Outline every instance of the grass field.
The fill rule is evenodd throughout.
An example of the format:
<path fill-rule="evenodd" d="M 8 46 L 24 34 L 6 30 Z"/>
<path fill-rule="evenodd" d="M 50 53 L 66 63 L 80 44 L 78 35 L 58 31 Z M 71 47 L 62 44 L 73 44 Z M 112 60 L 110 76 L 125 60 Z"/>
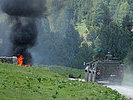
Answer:
<path fill-rule="evenodd" d="M 41 66 L 37 66 L 41 68 L 47 69 L 53 72 L 65 77 L 68 78 L 69 74 L 71 74 L 77 77 L 77 76 L 81 75 L 81 78 L 84 78 L 85 76 L 84 69 L 78 69 L 69 67 L 59 66 L 53 66 L 43 65 L 39 65 Z"/>
<path fill-rule="evenodd" d="M 71 69 L 65 67 L 61 67 L 55 66 L 55 68 L 54 70 L 54 66 L 40 66 L 45 68 L 36 67 L 32 67 L 30 68 L 22 66 L 17 66 L 13 65 L 5 64 L 0 63 L 0 100 L 55 100 L 53 99 L 60 100 L 126 100 L 126 98 L 116 91 L 106 87 L 104 87 L 95 83 L 88 83 L 75 81 L 71 81 L 67 79 L 67 74 L 72 73 L 81 73 L 82 71 L 74 69 L 69 70 Z M 62 68 L 65 70 L 61 71 L 61 69 Z"/>

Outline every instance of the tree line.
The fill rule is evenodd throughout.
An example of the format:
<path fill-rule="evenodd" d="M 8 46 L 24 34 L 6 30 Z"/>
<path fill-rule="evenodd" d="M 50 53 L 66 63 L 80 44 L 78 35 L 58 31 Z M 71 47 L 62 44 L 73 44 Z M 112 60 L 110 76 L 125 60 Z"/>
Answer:
<path fill-rule="evenodd" d="M 31 50 L 34 60 L 36 64 L 59 65 L 78 68 L 83 68 L 83 62 L 87 62 L 92 61 L 92 57 L 97 54 L 97 52 L 101 47 L 102 49 L 103 56 L 104 55 L 109 51 L 116 57 L 123 61 L 125 61 L 130 67 L 133 63 L 133 30 L 133 1 L 131 0 L 50 0 L 50 15 L 46 18 L 41 18 L 41 19 L 38 23 L 39 34 L 38 37 L 38 44 L 32 49 Z M 82 32 L 78 31 L 80 30 L 84 30 Z M 3 23 L 2 21 L 0 24 L 2 25 Z M 83 27 L 82 24 L 86 24 Z M 79 24 L 80 26 L 81 29 L 79 29 Z"/>

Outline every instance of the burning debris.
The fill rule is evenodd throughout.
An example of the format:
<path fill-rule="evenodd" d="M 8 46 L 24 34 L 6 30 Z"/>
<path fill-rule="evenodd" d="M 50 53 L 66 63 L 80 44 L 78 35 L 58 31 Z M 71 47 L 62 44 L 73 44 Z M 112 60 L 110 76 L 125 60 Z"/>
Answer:
<path fill-rule="evenodd" d="M 17 60 L 18 62 L 17 57 L 13 56 L 14 57 L 10 57 L 2 56 L 4 57 L 0 57 L 0 62 L 4 63 L 15 64 L 13 65 L 18 65 Z"/>
<path fill-rule="evenodd" d="M 33 47 L 36 43 L 38 31 L 37 33 L 36 20 L 36 18 L 43 16 L 46 16 L 47 10 L 46 4 L 46 0 L 1 0 L 1 8 L 3 12 L 9 15 L 11 22 L 11 26 L 12 24 L 10 38 L 12 44 L 11 55 L 13 56 L 17 56 L 18 60 L 18 65 L 32 65 L 32 57 L 28 49 Z"/>

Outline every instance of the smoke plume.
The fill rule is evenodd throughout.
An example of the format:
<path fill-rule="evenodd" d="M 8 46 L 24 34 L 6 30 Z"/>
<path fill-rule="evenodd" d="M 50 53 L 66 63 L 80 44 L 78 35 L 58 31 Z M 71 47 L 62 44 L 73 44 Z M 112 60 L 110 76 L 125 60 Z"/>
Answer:
<path fill-rule="evenodd" d="M 47 10 L 46 4 L 46 0 L 2 0 L 2 7 L 1 5 L 3 12 L 4 12 L 11 16 L 16 16 L 31 17 L 38 17 L 46 14 Z"/>
<path fill-rule="evenodd" d="M 9 15 L 11 22 L 12 28 L 11 26 L 11 31 L 10 38 L 12 45 L 11 51 L 11 55 L 13 55 L 17 56 L 19 54 L 23 55 L 24 59 L 24 64 L 32 64 L 32 57 L 28 49 L 32 47 L 36 44 L 37 36 L 38 32 L 37 31 L 36 22 L 36 18 L 43 16 L 46 16 L 47 10 L 46 4 L 46 0 L 1 0 L 1 8 L 3 12 Z"/>

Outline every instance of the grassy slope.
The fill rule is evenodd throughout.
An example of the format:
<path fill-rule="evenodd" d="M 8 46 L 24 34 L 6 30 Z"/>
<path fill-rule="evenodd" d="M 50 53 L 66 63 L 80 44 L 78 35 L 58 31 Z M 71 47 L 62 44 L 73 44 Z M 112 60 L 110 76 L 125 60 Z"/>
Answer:
<path fill-rule="evenodd" d="M 104 87 L 95 83 L 87 83 L 75 81 L 71 81 L 66 78 L 65 77 L 53 72 L 52 72 L 47 68 L 38 68 L 32 67 L 34 68 L 29 68 L 22 66 L 17 66 L 5 64 L 1 64 L 0 62 L 0 100 L 44 100 L 50 100 L 54 99 L 63 100 L 86 100 L 90 99 L 94 100 L 95 99 L 106 100 L 110 99 L 115 100 L 113 99 L 120 100 L 122 99 L 125 100 L 125 97 L 115 91 L 110 89 L 111 88 Z"/>
<path fill-rule="evenodd" d="M 52 72 L 57 73 L 62 76 L 66 77 L 70 76 L 68 75 L 71 74 L 77 77 L 78 75 L 79 77 L 80 73 L 83 79 L 85 77 L 84 70 L 85 69 L 77 69 L 69 67 L 57 66 L 50 66 L 44 65 L 40 65 L 39 67 L 51 70 Z"/>

